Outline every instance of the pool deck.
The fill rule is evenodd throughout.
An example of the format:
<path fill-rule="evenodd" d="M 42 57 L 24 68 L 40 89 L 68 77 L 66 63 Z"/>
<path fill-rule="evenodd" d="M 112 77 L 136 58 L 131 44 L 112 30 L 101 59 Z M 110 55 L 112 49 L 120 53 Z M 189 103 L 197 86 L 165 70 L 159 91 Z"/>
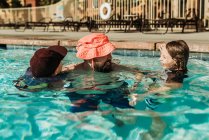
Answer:
<path fill-rule="evenodd" d="M 204 32 L 194 33 L 196 32 L 184 33 L 176 32 L 172 33 L 170 32 L 166 34 L 160 34 L 159 32 L 149 33 L 133 32 L 125 33 L 121 31 L 112 31 L 108 33 L 107 34 L 107 35 L 111 41 L 115 44 L 117 48 L 128 49 L 152 50 L 156 50 L 161 43 L 164 42 L 168 42 L 174 40 L 184 40 L 188 43 L 191 52 L 200 52 L 209 53 L 209 32 Z M 66 32 L 52 32 L 35 31 L 27 30 L 23 32 L 18 32 L 14 30 L 10 30 L 0 29 L 0 44 L 21 45 L 43 46 L 56 45 L 59 40 L 61 41 L 61 45 L 68 47 L 76 46 L 77 41 L 84 36 L 90 34 L 90 32 L 74 32 L 70 31 Z"/>

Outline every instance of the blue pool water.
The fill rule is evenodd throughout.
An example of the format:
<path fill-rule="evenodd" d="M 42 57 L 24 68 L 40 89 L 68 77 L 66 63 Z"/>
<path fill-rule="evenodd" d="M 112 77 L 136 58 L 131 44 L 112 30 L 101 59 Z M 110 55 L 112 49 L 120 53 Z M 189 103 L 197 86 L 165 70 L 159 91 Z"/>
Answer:
<path fill-rule="evenodd" d="M 180 140 L 184 139 L 189 140 L 205 140 L 209 138 L 209 73 L 209 61 L 205 61 L 196 59 L 190 59 L 188 65 L 188 77 L 184 79 L 183 87 L 162 93 L 163 96 L 148 95 L 144 96 L 150 84 L 150 78 L 144 77 L 136 90 L 136 94 L 142 95 L 135 105 L 134 109 L 130 108 L 122 108 L 114 107 L 107 103 L 103 102 L 99 102 L 99 108 L 95 111 L 89 111 L 77 113 L 73 113 L 69 110 L 72 105 L 70 100 L 66 95 L 66 89 L 54 90 L 46 90 L 34 93 L 17 90 L 13 85 L 13 81 L 23 74 L 28 67 L 30 58 L 35 50 L 18 49 L 0 50 L 0 113 L 0 139 L 24 139 L 29 140 L 33 139 L 68 140 L 132 140 L 147 139 Z M 114 58 L 119 59 L 121 64 L 133 65 L 142 70 L 162 71 L 157 57 L 137 56 L 129 56 L 113 55 Z M 78 86 L 83 87 L 87 86 L 90 87 L 94 85 L 87 75 L 87 82 L 83 81 L 84 74 L 81 73 L 68 76 L 68 78 L 73 77 Z M 69 52 L 67 56 L 64 60 L 65 64 L 82 62 L 75 57 L 75 52 Z M 107 75 L 98 74 L 94 81 L 99 82 L 108 80 Z M 152 106 L 154 110 L 148 109 L 147 103 L 147 99 L 159 100 Z M 117 80 L 112 79 L 111 85 L 103 85 L 103 88 L 118 85 Z M 121 73 L 120 78 L 133 77 L 128 73 Z M 100 80 L 95 80 L 98 76 Z"/>

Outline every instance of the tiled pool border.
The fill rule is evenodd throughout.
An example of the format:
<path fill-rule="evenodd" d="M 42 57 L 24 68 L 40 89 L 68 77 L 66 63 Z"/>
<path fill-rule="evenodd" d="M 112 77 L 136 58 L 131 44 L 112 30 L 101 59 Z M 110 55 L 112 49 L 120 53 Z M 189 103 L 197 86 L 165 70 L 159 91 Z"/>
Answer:
<path fill-rule="evenodd" d="M 139 56 L 146 57 L 159 57 L 159 51 L 157 50 L 146 50 L 130 49 L 123 49 L 119 48 L 117 49 L 112 53 L 116 55 L 127 56 L 132 56 L 141 57 Z M 45 46 L 39 46 L 23 45 L 6 45 L 6 49 L 5 47 L 1 48 L 0 46 L 0 49 L 5 49 L 10 50 L 15 49 L 13 50 L 17 49 L 34 50 L 36 50 L 43 47 L 47 47 Z M 194 52 L 190 53 L 190 59 L 199 59 L 205 61 L 209 61 L 209 53 L 199 53 Z M 71 52 L 76 52 L 75 46 L 70 46 L 72 47 L 67 47 L 68 51 Z"/>
<path fill-rule="evenodd" d="M 4 38 L 0 38 L 0 45 L 3 44 L 3 45 L 7 44 L 16 45 L 35 46 L 45 46 L 56 45 L 60 40 L 60 44 L 69 48 L 72 46 L 76 46 L 77 42 L 77 40 L 54 39 L 45 40 L 37 39 L 18 39 L 10 38 L 12 39 Z M 129 41 L 111 41 L 114 45 L 115 43 L 116 48 L 124 49 L 137 50 L 157 50 L 159 47 L 163 42 L 147 42 Z M 190 52 L 196 52 L 205 53 L 209 53 L 209 44 L 187 42 L 188 45 L 190 49 Z"/>

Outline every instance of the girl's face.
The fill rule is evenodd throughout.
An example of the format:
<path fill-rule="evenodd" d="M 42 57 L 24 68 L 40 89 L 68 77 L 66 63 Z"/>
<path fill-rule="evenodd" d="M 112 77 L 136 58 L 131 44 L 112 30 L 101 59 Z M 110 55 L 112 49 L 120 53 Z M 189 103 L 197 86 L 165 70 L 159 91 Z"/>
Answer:
<path fill-rule="evenodd" d="M 163 46 L 162 46 L 158 49 L 160 49 L 160 59 L 159 59 L 163 68 L 165 69 L 169 69 L 173 67 L 176 63 L 172 58 L 168 52 L 165 45 Z"/>

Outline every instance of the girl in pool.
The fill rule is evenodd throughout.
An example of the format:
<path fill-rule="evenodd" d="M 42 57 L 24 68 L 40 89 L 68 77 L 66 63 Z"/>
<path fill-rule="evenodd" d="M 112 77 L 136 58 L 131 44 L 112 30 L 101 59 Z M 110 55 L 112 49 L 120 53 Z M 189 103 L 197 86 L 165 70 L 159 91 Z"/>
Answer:
<path fill-rule="evenodd" d="M 164 81 L 163 84 L 164 85 L 160 84 L 160 88 L 159 86 L 155 87 L 157 82 L 159 84 L 157 79 L 159 79 L 159 76 L 158 78 L 147 75 L 148 76 L 152 78 L 154 82 L 150 85 L 149 90 L 148 92 L 144 94 L 139 96 L 139 94 L 134 94 L 130 95 L 132 96 L 131 104 L 136 104 L 137 99 L 138 101 L 151 94 L 157 93 L 158 94 L 170 90 L 174 88 L 180 88 L 183 82 L 183 79 L 188 76 L 186 76 L 187 70 L 187 64 L 189 56 L 189 48 L 186 42 L 182 40 L 178 40 L 176 41 L 172 41 L 166 44 L 167 45 L 162 45 L 159 47 L 160 53 L 160 62 L 164 70 L 162 75 L 160 76 L 161 82 Z M 156 108 L 156 103 L 154 106 L 153 102 L 157 103 L 158 104 L 156 100 L 154 102 L 153 98 L 151 102 L 150 98 L 148 98 L 144 100 L 148 105 L 152 106 L 152 109 Z"/>
<path fill-rule="evenodd" d="M 185 74 L 187 73 L 187 64 L 189 56 L 189 48 L 185 41 L 181 40 L 177 40 L 179 41 L 174 41 L 170 42 L 165 45 L 160 47 L 160 60 L 161 64 L 165 71 L 165 72 L 167 75 L 166 83 L 165 84 L 174 87 L 177 85 L 175 84 L 180 84 L 183 82 L 183 78 L 185 78 Z"/>

